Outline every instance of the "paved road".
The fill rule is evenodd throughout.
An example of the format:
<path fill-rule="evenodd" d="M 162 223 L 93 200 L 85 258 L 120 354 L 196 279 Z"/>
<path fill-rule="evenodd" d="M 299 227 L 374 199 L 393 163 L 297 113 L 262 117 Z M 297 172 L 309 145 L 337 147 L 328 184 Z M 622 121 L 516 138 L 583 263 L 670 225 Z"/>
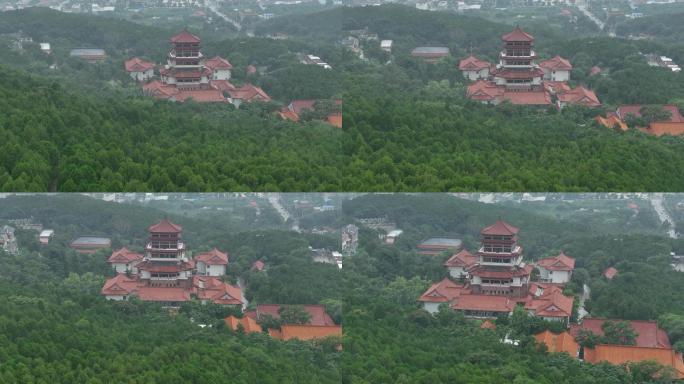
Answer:
<path fill-rule="evenodd" d="M 578 312 L 578 320 L 580 320 L 584 317 L 588 315 L 588 313 L 585 308 L 585 301 L 589 299 L 590 298 L 590 294 L 591 292 L 589 287 L 585 284 L 583 286 L 583 292 L 580 298 L 580 302 Z"/>
<path fill-rule="evenodd" d="M 289 219 L 290 215 L 288 211 L 284 209 L 284 207 L 280 204 L 279 199 L 276 195 L 269 195 L 268 198 L 269 203 L 273 206 L 273 207 L 281 216 L 284 222 L 285 222 Z"/>
<path fill-rule="evenodd" d="M 237 31 L 241 31 L 242 27 L 238 22 L 230 18 L 226 15 L 219 11 L 216 2 L 209 2 L 208 5 L 211 11 L 213 12 L 226 21 L 234 25 L 237 30 Z"/>
<path fill-rule="evenodd" d="M 584 6 L 578 6 L 579 10 L 586 16 L 590 19 L 598 26 L 600 30 L 604 30 L 603 29 L 605 25 L 602 21 L 595 16 Z"/>
<path fill-rule="evenodd" d="M 651 196 L 650 201 L 660 220 L 663 224 L 666 220 L 669 224 L 668 234 L 670 238 L 678 238 L 675 228 L 675 224 L 673 220 L 667 211 L 663 203 L 663 193 L 657 193 L 652 195 Z"/>
<path fill-rule="evenodd" d="M 242 310 L 245 311 L 249 303 L 244 294 L 245 290 L 245 286 L 244 281 L 242 277 L 238 277 L 237 282 L 238 286 L 241 290 L 241 300 L 243 301 Z"/>

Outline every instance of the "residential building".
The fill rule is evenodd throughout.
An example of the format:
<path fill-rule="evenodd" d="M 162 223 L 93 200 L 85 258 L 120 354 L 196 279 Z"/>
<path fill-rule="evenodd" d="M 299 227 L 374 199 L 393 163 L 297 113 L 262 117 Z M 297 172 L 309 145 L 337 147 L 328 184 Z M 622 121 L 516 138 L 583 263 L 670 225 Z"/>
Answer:
<path fill-rule="evenodd" d="M 231 63 L 226 59 L 219 56 L 212 57 L 214 58 L 206 60 L 205 64 L 207 68 L 211 70 L 212 74 L 211 79 L 214 80 L 229 80 L 231 77 L 231 71 L 233 67 Z"/>
<path fill-rule="evenodd" d="M 391 53 L 393 45 L 393 40 L 381 40 L 380 45 L 380 49 L 386 52 Z"/>
<path fill-rule="evenodd" d="M 449 56 L 450 54 L 449 48 L 445 47 L 417 47 L 412 50 L 411 55 L 413 57 L 422 59 L 428 63 L 435 63 L 441 59 Z"/>
<path fill-rule="evenodd" d="M 107 56 L 103 49 L 93 48 L 77 48 L 70 51 L 70 56 L 92 63 L 100 62 L 105 60 Z"/>
<path fill-rule="evenodd" d="M 50 229 L 45 229 L 47 230 L 42 230 L 39 235 L 39 241 L 41 245 L 47 245 L 51 241 L 54 236 L 54 230 Z"/>
<path fill-rule="evenodd" d="M 140 82 L 144 82 L 150 80 L 154 75 L 155 64 L 151 62 L 145 61 L 136 57 L 132 58 L 132 59 L 125 61 L 124 65 L 125 69 L 133 79 Z"/>
<path fill-rule="evenodd" d="M 144 256 L 139 253 L 131 251 L 125 247 L 118 250 L 114 251 L 107 261 L 117 273 L 129 273 L 136 274 L 138 273 L 137 266 L 143 260 Z"/>
<path fill-rule="evenodd" d="M 490 75 L 491 64 L 488 62 L 477 58 L 472 54 L 459 62 L 459 69 L 468 80 L 474 81 L 482 79 L 488 79 Z"/>
<path fill-rule="evenodd" d="M 102 237 L 84 236 L 86 237 L 80 237 L 74 240 L 70 244 L 70 248 L 75 249 L 78 253 L 87 254 L 91 254 L 97 252 L 98 250 L 110 248 L 111 246 L 111 239 Z"/>
<path fill-rule="evenodd" d="M 551 59 L 540 62 L 540 66 L 543 71 L 543 79 L 553 81 L 560 81 L 562 82 L 570 80 L 570 73 L 572 69 L 572 64 L 568 60 L 561 57 L 557 55 Z"/>
<path fill-rule="evenodd" d="M 470 253 L 467 249 L 464 249 L 459 252 L 451 256 L 444 264 L 448 271 L 451 277 L 457 279 L 466 278 L 468 275 L 468 270 L 472 267 L 478 263 L 478 257 Z"/>
<path fill-rule="evenodd" d="M 5 226 L 0 227 L 0 249 L 10 254 L 14 254 L 18 253 L 18 247 L 17 240 L 15 236 L 15 228 L 7 225 L 3 225 Z"/>
<path fill-rule="evenodd" d="M 559 255 L 552 257 L 541 259 L 535 264 L 540 273 L 540 281 L 549 283 L 562 284 L 568 283 L 571 279 L 575 264 L 575 260 L 561 252 Z"/>
<path fill-rule="evenodd" d="M 226 272 L 226 267 L 229 261 L 229 255 L 220 251 L 214 247 L 211 251 L 199 254 L 194 257 L 196 263 L 197 273 L 201 275 L 214 276 L 223 276 Z"/>
<path fill-rule="evenodd" d="M 462 241 L 459 239 L 436 237 L 438 238 L 430 238 L 423 241 L 417 246 L 418 252 L 420 254 L 433 256 L 442 254 L 444 252 L 455 252 L 461 249 L 462 245 Z"/>

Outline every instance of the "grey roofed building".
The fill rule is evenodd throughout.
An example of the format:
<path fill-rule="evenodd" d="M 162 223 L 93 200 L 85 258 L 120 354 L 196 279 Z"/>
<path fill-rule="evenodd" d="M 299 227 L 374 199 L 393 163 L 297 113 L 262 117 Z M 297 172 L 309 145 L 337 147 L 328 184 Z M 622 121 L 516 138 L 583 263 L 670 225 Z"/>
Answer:
<path fill-rule="evenodd" d="M 462 242 L 460 239 L 448 238 L 437 237 L 435 238 L 430 238 L 420 243 L 417 247 L 420 254 L 431 255 L 436 255 L 440 254 L 445 251 L 456 251 L 462 248 Z"/>

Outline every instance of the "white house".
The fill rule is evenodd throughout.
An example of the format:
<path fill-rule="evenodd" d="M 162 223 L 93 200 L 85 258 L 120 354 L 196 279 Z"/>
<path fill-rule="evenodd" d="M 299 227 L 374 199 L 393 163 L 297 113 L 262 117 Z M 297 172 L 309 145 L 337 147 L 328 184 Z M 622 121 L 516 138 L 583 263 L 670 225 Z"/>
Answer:
<path fill-rule="evenodd" d="M 471 254 L 468 250 L 464 249 L 463 250 L 451 256 L 444 264 L 452 278 L 458 279 L 467 277 L 467 269 L 474 265 L 478 262 L 478 257 Z"/>
<path fill-rule="evenodd" d="M 568 81 L 570 78 L 570 73 L 572 69 L 572 65 L 568 60 L 563 58 L 559 56 L 556 56 L 551 59 L 541 62 L 540 65 L 544 73 L 543 79 L 551 81 Z"/>
<path fill-rule="evenodd" d="M 479 79 L 485 79 L 489 78 L 490 74 L 491 63 L 477 58 L 471 54 L 471 55 L 464 59 L 459 62 L 459 69 L 468 80 L 475 81 Z"/>
<path fill-rule="evenodd" d="M 146 81 L 150 79 L 154 76 L 154 72 L 155 64 L 153 63 L 142 60 L 136 57 L 135 57 L 123 63 L 125 64 L 125 69 L 134 80 L 142 82 Z"/>
<path fill-rule="evenodd" d="M 41 245 L 47 245 L 53 237 L 54 235 L 54 230 L 48 229 L 41 231 L 39 237 L 39 241 Z"/>
<path fill-rule="evenodd" d="M 441 304 L 450 304 L 453 300 L 459 296 L 464 286 L 453 282 L 447 278 L 444 278 L 443 280 L 432 285 L 418 300 L 422 303 L 425 310 L 432 314 L 437 313 Z"/>
<path fill-rule="evenodd" d="M 570 281 L 575 264 L 575 260 L 561 252 L 560 254 L 554 257 L 546 258 L 542 259 L 537 262 L 536 266 L 540 273 L 540 279 L 542 282 L 546 282 L 558 284 L 564 284 Z"/>
<path fill-rule="evenodd" d="M 391 53 L 393 44 L 393 40 L 382 40 L 380 43 L 380 49 L 386 52 Z"/>
<path fill-rule="evenodd" d="M 208 252 L 200 254 L 194 257 L 196 264 L 198 274 L 209 276 L 221 276 L 225 275 L 229 258 L 228 254 L 222 252 L 215 248 Z"/>
<path fill-rule="evenodd" d="M 233 67 L 231 63 L 228 60 L 218 56 L 212 58 L 205 61 L 205 66 L 212 71 L 212 80 L 229 80 L 231 77 L 231 71 Z"/>
<path fill-rule="evenodd" d="M 125 247 L 113 252 L 111 256 L 108 259 L 108 263 L 110 263 L 113 269 L 115 269 L 117 273 L 125 273 L 129 272 L 132 274 L 137 274 L 137 266 L 143 259 L 143 255 L 129 250 Z"/>

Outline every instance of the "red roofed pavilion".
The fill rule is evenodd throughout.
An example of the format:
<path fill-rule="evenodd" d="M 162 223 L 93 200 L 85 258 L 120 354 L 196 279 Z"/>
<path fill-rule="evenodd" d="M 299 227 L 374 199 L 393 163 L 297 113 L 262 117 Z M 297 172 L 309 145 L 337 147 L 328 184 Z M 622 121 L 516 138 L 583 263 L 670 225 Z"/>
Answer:
<path fill-rule="evenodd" d="M 201 39 L 197 36 L 191 33 L 186 30 L 183 31 L 171 37 L 170 40 L 173 43 L 200 43 Z"/>
<path fill-rule="evenodd" d="M 502 40 L 505 42 L 528 42 L 532 43 L 534 41 L 534 37 L 530 34 L 524 31 L 518 26 L 514 30 L 502 36 Z"/>

